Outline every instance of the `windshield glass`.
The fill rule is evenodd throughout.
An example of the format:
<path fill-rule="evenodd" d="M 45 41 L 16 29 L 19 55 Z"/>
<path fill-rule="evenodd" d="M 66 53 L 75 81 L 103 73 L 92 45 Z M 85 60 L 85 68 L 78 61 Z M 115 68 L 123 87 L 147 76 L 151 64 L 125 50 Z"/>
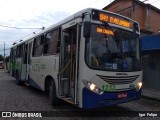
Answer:
<path fill-rule="evenodd" d="M 91 31 L 90 38 L 86 38 L 86 42 L 85 49 L 86 50 L 85 55 L 86 62 L 89 67 L 93 69 L 107 70 L 112 71 L 131 71 L 140 70 L 139 59 L 139 48 L 138 35 L 132 32 L 123 30 L 124 29 L 111 28 L 104 25 L 92 24 L 91 27 Z"/>

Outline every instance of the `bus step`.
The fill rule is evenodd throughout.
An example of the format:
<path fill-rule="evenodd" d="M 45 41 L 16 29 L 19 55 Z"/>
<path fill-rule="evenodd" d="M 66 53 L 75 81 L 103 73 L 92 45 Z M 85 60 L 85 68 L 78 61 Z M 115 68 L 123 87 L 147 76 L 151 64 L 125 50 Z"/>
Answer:
<path fill-rule="evenodd" d="M 60 98 L 63 100 L 69 103 L 74 104 L 74 100 L 71 98 Z"/>
<path fill-rule="evenodd" d="M 30 86 L 28 85 L 30 84 L 25 82 L 25 85 L 28 86 Z"/>
<path fill-rule="evenodd" d="M 25 83 L 26 86 L 29 86 L 29 80 L 26 80 Z"/>

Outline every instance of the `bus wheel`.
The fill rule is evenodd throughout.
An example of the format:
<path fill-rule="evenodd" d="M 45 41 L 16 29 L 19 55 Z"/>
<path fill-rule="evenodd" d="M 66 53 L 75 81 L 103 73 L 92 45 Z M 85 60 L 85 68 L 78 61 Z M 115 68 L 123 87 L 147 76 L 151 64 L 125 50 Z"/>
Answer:
<path fill-rule="evenodd" d="M 51 80 L 50 88 L 49 91 L 49 95 L 51 102 L 52 105 L 55 106 L 59 105 L 60 101 L 59 97 L 58 99 L 56 93 L 56 89 L 55 84 L 53 80 Z"/>

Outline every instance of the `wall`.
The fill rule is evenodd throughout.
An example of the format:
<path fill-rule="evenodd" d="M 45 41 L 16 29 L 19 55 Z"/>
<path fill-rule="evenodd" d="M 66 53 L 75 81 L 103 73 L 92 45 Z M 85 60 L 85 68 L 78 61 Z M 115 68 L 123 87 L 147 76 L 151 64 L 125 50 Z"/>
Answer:
<path fill-rule="evenodd" d="M 140 29 L 144 29 L 145 31 L 145 23 L 146 15 L 146 11 L 145 7 L 141 6 L 136 4 L 134 9 L 136 10 L 131 14 L 133 14 L 133 18 L 130 19 L 133 19 L 139 23 Z"/>
<path fill-rule="evenodd" d="M 126 10 L 124 10 L 125 8 L 130 7 L 132 4 L 131 4 L 131 0 L 127 0 L 127 1 L 119 1 L 119 2 L 117 2 L 108 8 L 107 10 L 109 11 L 115 12 L 122 15 L 125 15 L 125 16 L 130 17 L 131 16 L 130 9 L 126 9 Z M 128 13 L 128 10 L 130 14 L 125 14 Z M 106 10 L 106 9 L 105 10 Z M 127 15 L 128 15 L 128 16 Z"/>
<path fill-rule="evenodd" d="M 151 26 L 151 30 L 157 33 L 160 31 L 160 12 L 154 11 L 151 9 L 150 10 L 149 23 Z"/>
<path fill-rule="evenodd" d="M 148 52 L 144 54 L 143 53 L 142 61 L 143 77 L 143 84 L 144 88 L 148 88 L 158 90 L 160 90 L 160 50 L 159 53 L 154 51 L 149 51 L 151 52 Z"/>

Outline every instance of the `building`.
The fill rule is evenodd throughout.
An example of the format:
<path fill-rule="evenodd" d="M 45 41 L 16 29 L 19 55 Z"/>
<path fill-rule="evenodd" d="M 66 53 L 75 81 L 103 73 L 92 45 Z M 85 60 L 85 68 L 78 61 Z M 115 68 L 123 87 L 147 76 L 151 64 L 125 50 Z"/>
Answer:
<path fill-rule="evenodd" d="M 160 9 L 157 8 L 149 4 L 146 4 L 138 0 L 114 0 L 114 1 L 102 9 L 105 10 L 106 10 L 118 13 L 119 14 L 126 16 L 132 19 L 133 19 L 139 23 L 141 30 L 142 37 L 145 33 L 146 34 L 158 33 L 160 30 Z"/>

